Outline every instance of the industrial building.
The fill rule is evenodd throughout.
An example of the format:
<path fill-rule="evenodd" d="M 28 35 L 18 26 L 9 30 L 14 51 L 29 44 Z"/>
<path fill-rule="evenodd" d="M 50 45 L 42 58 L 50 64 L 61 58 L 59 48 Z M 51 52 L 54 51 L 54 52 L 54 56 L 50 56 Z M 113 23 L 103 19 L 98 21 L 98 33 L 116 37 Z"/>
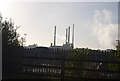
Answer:
<path fill-rule="evenodd" d="M 60 46 L 56 45 L 56 27 L 55 25 L 54 32 L 54 45 L 51 43 L 50 49 L 58 49 L 65 50 L 69 50 L 74 48 L 74 25 L 73 23 L 73 27 L 72 38 L 72 43 L 70 43 L 70 25 L 67 29 L 66 27 L 66 38 L 65 42 L 67 43 L 63 44 L 63 46 Z"/>

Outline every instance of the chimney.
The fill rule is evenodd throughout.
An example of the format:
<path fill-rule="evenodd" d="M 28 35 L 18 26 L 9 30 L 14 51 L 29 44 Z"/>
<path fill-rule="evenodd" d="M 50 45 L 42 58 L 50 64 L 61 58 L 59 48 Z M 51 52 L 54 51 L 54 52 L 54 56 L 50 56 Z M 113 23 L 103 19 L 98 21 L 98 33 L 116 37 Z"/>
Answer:
<path fill-rule="evenodd" d="M 68 28 L 68 43 L 70 43 L 70 25 Z"/>
<path fill-rule="evenodd" d="M 68 29 L 66 27 L 66 45 L 68 41 L 67 37 L 68 39 Z"/>
<path fill-rule="evenodd" d="M 52 47 L 52 42 L 51 45 Z"/>
<path fill-rule="evenodd" d="M 54 46 L 56 46 L 56 27 L 55 25 L 54 32 Z"/>
<path fill-rule="evenodd" d="M 74 48 L 74 25 L 73 23 L 73 27 L 72 38 L 72 48 Z"/>

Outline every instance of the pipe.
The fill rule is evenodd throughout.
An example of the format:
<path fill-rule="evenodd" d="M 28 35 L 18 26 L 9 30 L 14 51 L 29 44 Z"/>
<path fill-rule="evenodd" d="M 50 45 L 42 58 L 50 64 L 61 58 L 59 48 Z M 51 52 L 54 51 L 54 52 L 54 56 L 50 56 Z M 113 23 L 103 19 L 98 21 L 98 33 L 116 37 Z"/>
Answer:
<path fill-rule="evenodd" d="M 74 48 L 74 25 L 73 23 L 73 27 L 72 38 L 72 48 Z"/>
<path fill-rule="evenodd" d="M 68 43 L 70 43 L 70 25 L 68 28 Z"/>
<path fill-rule="evenodd" d="M 56 46 L 56 27 L 55 25 L 54 32 L 54 46 Z"/>
<path fill-rule="evenodd" d="M 67 41 L 68 35 L 68 29 L 66 27 L 66 45 L 68 41 L 68 39 Z"/>

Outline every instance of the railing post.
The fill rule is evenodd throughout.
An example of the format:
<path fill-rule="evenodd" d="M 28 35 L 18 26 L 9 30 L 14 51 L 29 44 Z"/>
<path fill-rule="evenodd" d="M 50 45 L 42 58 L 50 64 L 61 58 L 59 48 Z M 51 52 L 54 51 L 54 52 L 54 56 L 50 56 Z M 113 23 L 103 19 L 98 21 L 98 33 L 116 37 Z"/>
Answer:
<path fill-rule="evenodd" d="M 61 61 L 61 77 L 60 81 L 64 81 L 64 71 L 65 65 L 64 67 L 65 63 L 65 56 L 63 54 Z"/>
<path fill-rule="evenodd" d="M 22 63 L 23 59 L 23 55 L 24 51 L 23 53 L 24 49 L 23 47 L 19 47 L 19 48 L 18 52 L 19 50 L 18 59 L 19 57 L 18 63 L 19 61 L 19 65 L 18 68 L 19 66 L 18 72 L 19 78 L 22 78 L 22 66 L 23 68 Z"/>

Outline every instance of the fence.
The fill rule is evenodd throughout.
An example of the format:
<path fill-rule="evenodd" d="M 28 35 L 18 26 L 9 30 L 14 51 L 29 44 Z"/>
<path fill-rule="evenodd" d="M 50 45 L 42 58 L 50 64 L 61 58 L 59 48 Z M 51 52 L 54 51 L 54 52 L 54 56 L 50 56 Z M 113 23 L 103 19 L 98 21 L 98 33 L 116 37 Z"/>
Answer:
<path fill-rule="evenodd" d="M 2 47 L 2 79 L 6 79 L 9 78 L 7 79 L 11 78 L 15 78 L 17 76 L 13 77 L 13 75 L 18 75 L 20 70 L 21 64 L 21 53 L 23 53 L 18 50 L 22 47 L 10 46 L 6 46 L 8 47 Z"/>
<path fill-rule="evenodd" d="M 5 55 L 3 55 L 3 69 L 4 67 L 3 73 L 4 73 L 3 79 L 9 78 L 11 77 L 5 77 L 10 75 L 10 74 L 14 74 L 17 75 L 12 78 L 23 79 L 44 79 L 66 81 L 73 81 L 83 80 L 87 81 L 100 80 L 120 80 L 119 76 L 120 74 L 120 70 L 119 68 L 115 68 L 118 67 L 119 67 L 119 61 L 114 58 L 116 57 L 110 57 L 115 53 L 111 51 L 99 51 L 90 50 L 89 53 L 83 56 L 79 56 L 83 58 L 75 58 L 67 57 L 71 52 L 72 51 L 62 50 L 58 50 L 60 49 L 55 50 L 47 48 L 42 48 L 28 49 L 20 48 L 18 49 L 20 50 L 15 52 L 15 48 L 10 48 L 8 49 L 12 51 L 4 51 Z M 7 74 L 8 74 L 9 72 L 9 75 L 4 75 Z M 18 56 L 15 56 L 16 55 Z M 112 67 L 114 68 L 111 68 Z"/>

